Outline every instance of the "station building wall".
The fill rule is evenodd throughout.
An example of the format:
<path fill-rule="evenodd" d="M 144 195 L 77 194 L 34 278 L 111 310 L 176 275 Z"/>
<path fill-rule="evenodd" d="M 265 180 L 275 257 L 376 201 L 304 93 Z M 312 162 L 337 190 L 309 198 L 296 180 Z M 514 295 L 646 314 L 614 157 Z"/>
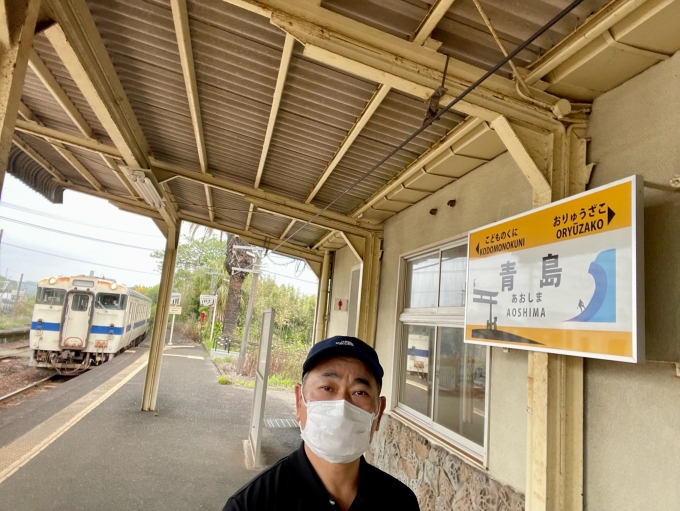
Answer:
<path fill-rule="evenodd" d="M 338 335 L 348 335 L 349 306 L 347 311 L 343 310 L 335 310 L 334 304 L 337 299 L 350 300 L 351 271 L 361 262 L 351 250 L 349 247 L 345 247 L 335 252 L 333 264 L 333 270 L 332 287 L 330 293 L 330 315 L 327 330 L 327 337 Z"/>
<path fill-rule="evenodd" d="M 584 483 L 585 509 L 589 511 L 680 509 L 680 377 L 676 377 L 674 363 L 680 361 L 680 192 L 668 192 L 645 188 L 644 228 L 646 344 L 647 363 L 638 365 L 592 360 L 585 360 L 585 452 Z M 680 52 L 595 100 L 589 126 L 589 161 L 595 164 L 589 189 L 636 174 L 643 175 L 646 181 L 668 186 L 671 179 L 680 175 Z"/>
<path fill-rule="evenodd" d="M 645 265 L 646 363 L 637 365 L 596 360 L 585 360 L 585 400 L 584 509 L 590 511 L 654 509 L 680 509 L 680 379 L 675 374 L 674 362 L 680 362 L 680 227 L 680 194 L 645 188 Z M 400 478 L 417 492 L 423 509 L 523 509 L 526 471 L 526 393 L 527 355 L 524 351 L 492 349 L 490 358 L 488 458 L 486 470 L 425 436 L 394 415 L 386 416 L 368 454 L 369 461 Z M 398 316 L 399 259 L 403 254 L 440 245 L 475 228 L 531 209 L 531 188 L 508 153 L 504 154 L 388 220 L 385 225 L 376 343 L 376 349 L 388 375 L 394 375 Z M 680 53 L 595 100 L 590 120 L 588 161 L 596 164 L 588 188 L 591 189 L 638 173 L 651 182 L 666 185 L 680 170 Z M 351 268 L 360 263 L 348 247 L 336 252 L 332 296 L 348 296 Z M 331 310 L 328 335 L 347 333 L 347 313 Z M 388 400 L 388 411 L 397 405 L 392 376 L 385 378 L 383 392 Z M 458 201 L 453 209 L 445 205 L 450 198 Z M 428 213 L 437 207 L 436 216 Z"/>

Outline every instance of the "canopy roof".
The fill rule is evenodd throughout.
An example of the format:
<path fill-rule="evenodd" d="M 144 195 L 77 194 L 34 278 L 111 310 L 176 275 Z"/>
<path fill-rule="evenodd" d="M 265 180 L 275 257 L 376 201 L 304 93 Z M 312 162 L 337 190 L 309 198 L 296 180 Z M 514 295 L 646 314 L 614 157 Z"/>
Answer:
<path fill-rule="evenodd" d="M 494 115 L 545 116 L 560 98 L 569 99 L 574 110 L 680 50 L 680 0 L 586 0 L 518 56 L 515 62 L 530 89 L 530 98 L 515 85 L 509 64 L 353 188 L 349 187 L 424 123 L 429 98 L 447 69 L 445 103 L 504 56 L 473 0 L 261 0 L 44 0 L 23 92 L 14 145 L 30 158 L 13 157 L 9 170 L 49 197 L 60 199 L 62 187 L 104 197 L 121 208 L 152 217 L 163 231 L 167 223 L 182 219 L 236 233 L 255 244 L 274 247 L 287 254 L 319 261 L 319 249 L 341 247 L 349 236 L 379 231 L 385 220 L 507 150 L 490 125 Z M 479 1 L 506 48 L 512 50 L 570 3 L 566 0 Z M 149 204 L 133 182 L 132 173 L 141 169 L 164 201 L 160 208 Z"/>

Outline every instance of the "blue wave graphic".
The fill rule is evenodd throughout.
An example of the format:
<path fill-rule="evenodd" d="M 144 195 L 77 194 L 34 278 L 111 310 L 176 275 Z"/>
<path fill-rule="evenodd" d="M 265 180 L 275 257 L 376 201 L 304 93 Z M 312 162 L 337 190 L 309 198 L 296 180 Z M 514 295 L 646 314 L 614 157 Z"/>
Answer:
<path fill-rule="evenodd" d="M 602 322 L 611 323 L 616 322 L 616 249 L 609 249 L 598 254 L 595 260 L 591 263 L 588 271 L 593 277 L 595 281 L 595 290 L 590 301 L 584 310 L 578 315 L 568 321 L 581 322 Z"/>

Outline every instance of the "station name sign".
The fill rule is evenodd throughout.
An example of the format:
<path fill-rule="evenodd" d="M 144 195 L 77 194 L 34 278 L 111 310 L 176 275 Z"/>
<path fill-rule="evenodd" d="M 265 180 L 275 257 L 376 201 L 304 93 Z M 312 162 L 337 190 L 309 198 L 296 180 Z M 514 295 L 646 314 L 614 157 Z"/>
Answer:
<path fill-rule="evenodd" d="M 571 197 L 469 233 L 465 342 L 635 363 L 644 361 L 643 206 L 643 179 L 638 175 Z"/>

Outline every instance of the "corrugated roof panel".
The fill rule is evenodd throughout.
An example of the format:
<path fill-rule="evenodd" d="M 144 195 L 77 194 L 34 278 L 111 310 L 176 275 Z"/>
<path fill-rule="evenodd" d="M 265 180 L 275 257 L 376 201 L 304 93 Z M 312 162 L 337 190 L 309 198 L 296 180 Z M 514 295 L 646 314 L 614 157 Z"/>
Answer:
<path fill-rule="evenodd" d="M 311 225 L 306 225 L 298 232 L 294 234 L 290 242 L 308 247 L 313 246 L 322 236 L 326 235 L 329 231 L 323 228 Z M 288 233 L 287 237 L 296 232 L 304 223 L 300 222 L 296 222 L 295 226 Z"/>
<path fill-rule="evenodd" d="M 127 96 L 149 144 L 152 153 L 158 158 L 193 169 L 199 169 L 198 154 L 190 114 L 171 12 L 169 8 L 139 0 L 112 0 L 105 2 L 88 2 L 92 14 Z"/>
<path fill-rule="evenodd" d="M 312 202 L 323 208 L 334 200 L 388 154 L 421 127 L 427 110 L 427 105 L 423 101 L 396 91 L 391 91 L 382 103 L 323 186 Z M 347 214 L 385 184 L 446 134 L 465 118 L 463 114 L 453 111 L 449 111 L 409 143 L 401 150 L 333 204 L 330 209 Z"/>
<path fill-rule="evenodd" d="M 215 215 L 216 220 L 220 221 L 240 229 L 244 229 L 247 219 L 249 208 L 249 203 L 241 196 L 213 188 L 212 190 Z"/>
<path fill-rule="evenodd" d="M 36 51 L 42 60 L 51 72 L 61 87 L 87 122 L 97 139 L 103 143 L 113 145 L 112 141 L 80 90 L 75 83 L 44 34 L 36 34 L 33 41 L 33 46 Z M 54 101 L 51 95 L 46 100 Z M 79 131 L 77 135 L 81 135 Z"/>
<path fill-rule="evenodd" d="M 184 179 L 173 179 L 167 183 L 176 200 L 177 205 L 180 210 L 205 218 L 209 217 L 205 192 L 205 187 L 201 184 Z"/>
<path fill-rule="evenodd" d="M 263 174 L 261 186 L 266 189 L 279 192 L 301 201 L 305 199 L 341 144 L 347 134 L 376 90 L 377 84 L 334 70 L 300 57 L 301 47 L 297 46 L 291 61 L 271 144 Z"/>
<path fill-rule="evenodd" d="M 269 115 L 285 35 L 265 18 L 232 6 L 221 0 L 201 0 L 188 3 L 188 7 L 195 64 L 209 165 L 215 175 L 253 186 L 257 171 Z"/>
<path fill-rule="evenodd" d="M 251 220 L 250 229 L 255 233 L 266 235 L 272 237 L 272 243 L 278 244 L 278 238 L 288 225 L 290 220 L 286 218 L 257 210 L 256 207 Z"/>
<path fill-rule="evenodd" d="M 91 186 L 72 166 L 57 153 L 51 145 L 42 139 L 20 132 L 16 132 L 17 136 L 20 138 L 70 181 L 77 185 L 91 188 Z"/>
<path fill-rule="evenodd" d="M 67 148 L 92 174 L 104 187 L 108 192 L 120 195 L 126 197 L 130 197 L 129 193 L 116 175 L 113 170 L 108 167 L 103 160 L 100 155 L 93 153 L 89 151 L 67 146 Z"/>
<path fill-rule="evenodd" d="M 489 69 L 503 57 L 472 0 L 456 0 L 432 34 L 432 38 L 443 43 L 439 51 L 483 69 Z M 409 0 L 323 0 L 321 5 L 325 8 L 374 27 L 403 39 L 409 39 L 415 32 L 430 8 L 432 1 Z M 509 52 L 551 19 L 569 4 L 570 0 L 480 0 L 481 4 Z M 586 17 L 600 9 L 608 0 L 586 0 L 539 38 L 516 58 L 518 65 L 524 66 L 553 46 L 584 21 Z M 509 75 L 511 68 L 505 65 L 503 73 Z"/>

